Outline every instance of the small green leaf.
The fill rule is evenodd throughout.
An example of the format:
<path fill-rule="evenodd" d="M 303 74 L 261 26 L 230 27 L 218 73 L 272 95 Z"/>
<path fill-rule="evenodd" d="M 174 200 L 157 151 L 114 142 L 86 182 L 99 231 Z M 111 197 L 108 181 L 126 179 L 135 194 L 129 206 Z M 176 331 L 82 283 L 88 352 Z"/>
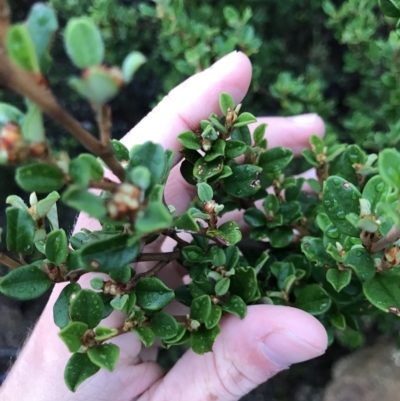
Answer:
<path fill-rule="evenodd" d="M 219 102 L 220 108 L 223 114 L 226 116 L 228 110 L 233 111 L 235 107 L 235 104 L 233 98 L 227 93 L 222 93 L 219 98 Z"/>
<path fill-rule="evenodd" d="M 103 368 L 110 372 L 114 371 L 119 358 L 120 353 L 120 349 L 117 345 L 113 344 L 103 344 L 98 346 L 89 348 L 87 352 L 88 356 L 92 363 L 96 365 L 101 368 Z"/>
<path fill-rule="evenodd" d="M 129 297 L 126 293 L 125 295 L 116 297 L 111 300 L 110 304 L 114 309 L 118 310 L 122 310 L 124 307 L 129 298 Z"/>
<path fill-rule="evenodd" d="M 60 198 L 60 195 L 55 191 L 50 193 L 47 197 L 39 201 L 36 205 L 35 211 L 38 217 L 41 218 L 47 216 L 50 221 L 52 211 L 55 207 L 56 203 Z M 58 229 L 54 227 L 53 225 L 53 229 Z"/>
<path fill-rule="evenodd" d="M 379 5 L 383 13 L 388 16 L 392 18 L 400 18 L 400 4 L 395 0 L 379 0 Z"/>
<path fill-rule="evenodd" d="M 79 321 L 87 324 L 89 328 L 93 328 L 97 326 L 102 319 L 103 312 L 104 308 L 102 300 L 99 295 L 91 290 L 83 289 L 76 294 L 75 298 L 71 300 L 69 310 L 70 316 L 73 321 Z"/>
<path fill-rule="evenodd" d="M 316 263 L 316 266 L 321 267 L 330 268 L 336 266 L 335 260 L 326 252 L 326 248 L 321 238 L 313 238 L 308 236 L 304 236 L 302 240 L 301 248 L 307 259 L 311 261 Z"/>
<path fill-rule="evenodd" d="M 276 277 L 277 281 L 278 287 L 280 290 L 284 290 L 285 284 L 285 280 L 290 276 L 295 274 L 295 267 L 292 263 L 285 261 L 276 261 L 271 264 L 270 269 L 273 276 Z"/>
<path fill-rule="evenodd" d="M 353 213 L 359 216 L 360 210 L 360 206 L 359 199 L 362 197 L 357 188 L 343 178 L 336 176 L 330 176 L 324 183 L 322 195 L 322 200 L 325 211 L 329 218 L 341 233 L 351 236 L 356 237 L 359 235 L 360 230 L 354 227 L 346 218 L 346 214 Z"/>
<path fill-rule="evenodd" d="M 345 317 L 342 313 L 338 312 L 330 317 L 330 319 L 329 319 L 332 325 L 339 330 L 344 330 L 346 327 L 346 321 Z"/>
<path fill-rule="evenodd" d="M 81 289 L 81 286 L 77 283 L 71 283 L 64 287 L 53 306 L 53 318 L 55 323 L 58 327 L 62 329 L 63 327 L 67 326 L 70 320 L 69 313 L 69 305 L 72 300 Z"/>
<path fill-rule="evenodd" d="M 293 152 L 291 149 L 280 147 L 276 147 L 268 150 L 262 153 L 259 158 L 259 165 L 262 169 L 264 173 L 273 173 L 285 169 L 293 158 Z"/>
<path fill-rule="evenodd" d="M 231 140 L 226 142 L 225 153 L 225 157 L 227 158 L 234 159 L 240 156 L 245 153 L 247 146 L 247 145 L 240 141 Z"/>
<path fill-rule="evenodd" d="M 130 292 L 128 295 L 128 299 L 122 309 L 122 312 L 126 314 L 130 314 L 132 311 L 136 303 L 137 298 L 135 292 Z"/>
<path fill-rule="evenodd" d="M 232 166 L 232 175 L 224 179 L 224 188 L 227 194 L 238 198 L 242 198 L 252 196 L 256 194 L 261 187 L 258 179 L 258 175 L 262 170 L 260 167 L 246 164 L 244 165 L 240 165 Z"/>
<path fill-rule="evenodd" d="M 249 266 L 245 267 L 239 266 L 241 267 L 236 267 L 234 275 L 230 277 L 231 284 L 230 285 L 230 292 L 241 297 L 246 303 L 252 302 L 260 297 L 260 293 L 258 288 L 258 284 L 255 269 Z"/>
<path fill-rule="evenodd" d="M 348 251 L 344 259 L 343 264 L 350 267 L 355 271 L 357 275 L 360 280 L 368 280 L 372 278 L 375 274 L 375 270 L 374 262 L 369 252 L 365 248 L 361 246 L 357 246 Z"/>
<path fill-rule="evenodd" d="M 55 11 L 51 7 L 46 4 L 36 3 L 31 8 L 26 22 L 29 33 L 32 39 L 42 72 L 47 72 L 50 65 L 49 63 L 51 59 L 49 55 L 49 50 L 52 38 L 58 27 L 58 23 Z"/>
<path fill-rule="evenodd" d="M 143 233 L 149 233 L 164 229 L 166 229 L 170 227 L 172 223 L 172 215 L 164 205 L 160 202 L 154 201 L 150 201 L 143 215 L 138 218 L 135 223 L 135 228 L 139 231 Z"/>
<path fill-rule="evenodd" d="M 280 204 L 278 199 L 275 195 L 269 194 L 265 197 L 264 204 L 263 204 L 265 212 L 270 215 L 271 211 L 274 215 L 279 210 Z"/>
<path fill-rule="evenodd" d="M 269 233 L 269 240 L 271 244 L 274 248 L 283 248 L 290 244 L 293 240 L 294 236 L 293 231 L 291 228 L 287 227 L 277 227 Z"/>
<path fill-rule="evenodd" d="M 68 255 L 68 242 L 66 234 L 63 229 L 58 229 L 60 230 L 55 230 L 48 234 L 46 241 L 45 251 L 47 259 L 54 263 L 58 265 L 62 264 L 66 259 Z"/>
<path fill-rule="evenodd" d="M 150 172 L 147 167 L 142 166 L 138 166 L 130 170 L 128 177 L 130 182 L 131 182 L 136 186 L 142 189 L 143 190 L 145 190 L 149 188 L 151 184 L 151 176 Z"/>
<path fill-rule="evenodd" d="M 362 194 L 362 198 L 367 200 L 370 202 L 372 214 L 376 214 L 377 208 L 378 203 L 384 201 L 389 193 L 390 188 L 382 179 L 381 175 L 377 175 L 369 179 L 363 190 Z"/>
<path fill-rule="evenodd" d="M 32 106 L 26 115 L 22 125 L 22 135 L 24 139 L 28 142 L 37 143 L 41 143 L 45 142 L 45 131 L 43 121 L 43 116 L 42 112 L 40 108 L 36 106 Z"/>
<path fill-rule="evenodd" d="M 101 277 L 95 277 L 91 279 L 90 282 L 91 287 L 95 290 L 101 290 L 103 288 L 104 282 L 103 278 Z"/>
<path fill-rule="evenodd" d="M 244 143 L 249 146 L 251 146 L 251 134 L 249 129 L 248 126 L 244 126 L 240 127 L 236 127 L 233 131 L 231 135 L 231 140 L 240 141 Z"/>
<path fill-rule="evenodd" d="M 228 292 L 230 284 L 230 280 L 228 277 L 224 277 L 216 283 L 215 287 L 215 291 L 216 295 L 221 296 L 225 295 Z"/>
<path fill-rule="evenodd" d="M 389 312 L 392 308 L 400 310 L 400 277 L 398 272 L 389 270 L 389 271 L 377 274 L 371 279 L 367 281 L 363 284 L 363 292 L 367 299 L 377 308 L 385 312 Z"/>
<path fill-rule="evenodd" d="M 326 277 L 327 281 L 331 284 L 336 291 L 339 292 L 349 284 L 350 284 L 351 278 L 351 270 L 341 271 L 335 268 L 331 268 L 326 272 Z"/>
<path fill-rule="evenodd" d="M 95 330 L 95 335 L 96 333 L 95 340 L 98 341 L 104 341 L 109 339 L 117 335 L 118 334 L 118 330 L 116 329 L 102 326 L 98 326 Z"/>
<path fill-rule="evenodd" d="M 217 157 L 224 156 L 225 153 L 226 143 L 224 140 L 220 139 L 216 139 L 216 140 L 213 144 L 210 150 L 205 154 L 204 159 L 207 162 L 209 162 L 217 158 Z"/>
<path fill-rule="evenodd" d="M 151 321 L 150 328 L 156 336 L 163 340 L 167 340 L 175 337 L 178 331 L 178 324 L 173 316 L 167 313 L 163 312 L 158 312 L 152 316 Z"/>
<path fill-rule="evenodd" d="M 182 253 L 185 259 L 189 260 L 190 262 L 194 262 L 203 261 L 204 258 L 204 254 L 203 250 L 199 247 L 195 245 L 190 245 L 186 246 L 182 249 Z"/>
<path fill-rule="evenodd" d="M 16 253 L 31 254 L 33 250 L 33 244 L 36 228 L 35 223 L 30 214 L 27 210 L 15 207 L 10 207 L 6 209 L 7 225 L 7 249 L 11 250 Z"/>
<path fill-rule="evenodd" d="M 124 266 L 134 261 L 140 251 L 140 245 L 137 243 L 131 244 L 131 238 L 125 234 L 123 235 L 119 235 L 103 240 L 92 242 L 84 246 L 80 251 L 80 259 L 86 270 L 91 271 L 100 271 L 108 273 L 113 270 Z"/>
<path fill-rule="evenodd" d="M 267 221 L 266 217 L 262 211 L 254 207 L 249 207 L 245 212 L 243 217 L 245 222 L 249 225 L 253 227 L 261 227 L 265 226 Z"/>
<path fill-rule="evenodd" d="M 104 202 L 99 196 L 77 186 L 72 185 L 67 188 L 62 195 L 62 201 L 67 205 L 79 211 L 87 213 L 91 216 L 98 219 L 102 219 L 106 216 L 107 212 Z"/>
<path fill-rule="evenodd" d="M 238 223 L 234 221 L 228 221 L 219 226 L 217 231 L 214 235 L 220 237 L 227 241 L 227 245 L 234 245 L 238 243 L 242 238 L 242 234 Z M 207 233 L 213 236 L 214 236 L 212 230 L 208 229 Z"/>
<path fill-rule="evenodd" d="M 218 325 L 209 330 L 204 327 L 200 327 L 197 331 L 191 333 L 190 338 L 190 346 L 194 352 L 201 355 L 207 352 L 212 351 L 213 345 L 215 341 L 221 330 Z"/>
<path fill-rule="evenodd" d="M 92 363 L 87 354 L 79 353 L 74 353 L 69 359 L 65 368 L 64 375 L 64 379 L 67 386 L 70 391 L 75 392 L 79 386 L 81 384 L 90 377 L 97 373 L 101 368 Z"/>
<path fill-rule="evenodd" d="M 210 313 L 205 321 L 205 326 L 207 329 L 211 329 L 217 326 L 222 316 L 222 310 L 220 306 L 216 305 L 212 305 Z"/>
<path fill-rule="evenodd" d="M 53 283 L 48 276 L 41 269 L 42 260 L 28 265 L 22 266 L 10 271 L 7 275 L 0 280 L 0 292 L 8 297 L 20 300 L 27 300 L 39 297 L 47 291 Z"/>
<path fill-rule="evenodd" d="M 246 316 L 247 311 L 247 307 L 245 302 L 244 302 L 242 298 L 236 295 L 232 295 L 227 301 L 223 303 L 222 308 L 222 310 L 235 315 L 242 319 Z"/>
<path fill-rule="evenodd" d="M 40 72 L 39 65 L 35 50 L 35 47 L 26 25 L 22 24 L 12 25 L 7 31 L 6 40 L 6 46 L 7 52 L 11 60 L 21 68 L 30 72 Z"/>
<path fill-rule="evenodd" d="M 125 58 L 122 65 L 122 71 L 123 79 L 126 84 L 132 81 L 133 77 L 135 73 L 147 60 L 145 56 L 141 53 L 137 51 L 132 51 L 134 52 L 129 53 Z"/>
<path fill-rule="evenodd" d="M 78 68 L 83 69 L 90 67 L 97 66 L 102 63 L 104 56 L 104 44 L 99 30 L 91 18 L 85 16 L 83 17 L 71 18 L 68 22 L 64 34 L 64 42 L 67 53 L 72 61 Z"/>
<path fill-rule="evenodd" d="M 199 138 L 193 131 L 189 130 L 178 135 L 178 139 L 186 148 L 194 150 L 198 150 L 201 149 Z"/>
<path fill-rule="evenodd" d="M 378 166 L 380 175 L 385 183 L 394 188 L 398 193 L 400 190 L 400 154 L 397 150 L 393 149 L 385 149 L 380 152 L 378 162 Z"/>
<path fill-rule="evenodd" d="M 169 288 L 160 280 L 156 278 L 152 277 L 153 278 L 141 278 L 138 282 L 136 286 L 136 293 L 139 304 L 144 308 L 150 310 L 160 310 L 171 302 L 174 298 L 174 291 Z"/>
<path fill-rule="evenodd" d="M 241 127 L 257 122 L 257 120 L 255 116 L 250 113 L 246 112 L 242 112 L 238 117 L 234 125 L 235 128 Z"/>
<path fill-rule="evenodd" d="M 87 324 L 80 322 L 71 322 L 59 332 L 59 336 L 66 345 L 70 352 L 77 352 L 80 348 L 82 344 L 81 338 L 87 330 L 88 328 Z"/>
<path fill-rule="evenodd" d="M 254 141 L 257 146 L 260 146 L 260 143 L 263 141 L 265 134 L 267 126 L 267 124 L 263 123 L 257 126 L 254 131 L 253 134 Z"/>
<path fill-rule="evenodd" d="M 199 227 L 198 225 L 190 213 L 191 212 L 186 212 L 174 220 L 173 225 L 175 227 L 178 229 L 182 230 L 195 232 L 199 231 Z"/>
<path fill-rule="evenodd" d="M 229 246 L 224 249 L 224 250 L 226 257 L 225 266 L 228 270 L 232 268 L 235 268 L 239 260 L 239 250 L 237 246 Z"/>
<path fill-rule="evenodd" d="M 125 161 L 129 160 L 129 151 L 125 145 L 119 141 L 115 139 L 114 138 L 111 142 L 114 152 L 115 155 L 119 162 L 120 161 Z"/>
<path fill-rule="evenodd" d="M 199 199 L 203 202 L 205 202 L 209 201 L 213 199 L 213 190 L 211 186 L 206 183 L 198 183 L 197 186 L 197 191 Z"/>
<path fill-rule="evenodd" d="M 223 158 L 219 157 L 208 162 L 202 157 L 197 160 L 194 166 L 193 171 L 193 176 L 197 178 L 198 180 L 202 181 L 206 181 L 211 178 L 217 175 L 222 171 L 223 167 Z"/>
<path fill-rule="evenodd" d="M 318 167 L 319 164 L 314 153 L 309 149 L 305 149 L 302 151 L 302 155 L 307 162 L 312 166 L 314 167 Z"/>
<path fill-rule="evenodd" d="M 39 192 L 39 193 L 55 191 L 59 190 L 64 184 L 64 175 L 63 171 L 54 165 L 41 163 L 36 163 L 20 167 L 17 170 L 15 179 L 19 186 L 24 190 L 28 192 Z"/>
<path fill-rule="evenodd" d="M 76 77 L 72 77 L 69 81 L 70 88 L 72 88 L 84 98 L 95 104 L 98 107 L 106 103 L 116 96 L 119 90 L 119 86 L 110 73 L 100 67 L 91 67 L 87 73 L 85 79 L 80 79 Z"/>
<path fill-rule="evenodd" d="M 146 327 L 136 327 L 138 328 L 133 328 L 132 331 L 135 332 L 146 348 L 147 348 L 153 345 L 155 340 L 155 335 L 151 329 Z"/>
<path fill-rule="evenodd" d="M 190 315 L 191 319 L 197 320 L 200 323 L 204 323 L 208 318 L 211 312 L 211 299 L 209 295 L 202 295 L 202 296 L 195 298 L 192 302 L 190 309 Z"/>
<path fill-rule="evenodd" d="M 319 315 L 324 313 L 330 309 L 331 303 L 331 299 L 327 293 L 317 284 L 311 284 L 302 288 L 297 297 L 295 306 L 313 315 Z"/>
<path fill-rule="evenodd" d="M 130 152 L 130 167 L 143 166 L 148 168 L 151 174 L 152 180 L 152 185 L 159 183 L 164 173 L 165 167 L 165 156 L 164 151 L 161 145 L 150 142 L 146 142 L 144 143 L 133 147 Z"/>

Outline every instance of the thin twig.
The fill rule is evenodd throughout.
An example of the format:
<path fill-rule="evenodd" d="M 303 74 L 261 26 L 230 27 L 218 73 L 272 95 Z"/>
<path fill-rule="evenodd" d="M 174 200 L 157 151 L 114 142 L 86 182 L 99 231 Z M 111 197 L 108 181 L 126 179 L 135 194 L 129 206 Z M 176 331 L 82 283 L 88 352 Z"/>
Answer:
<path fill-rule="evenodd" d="M 143 273 L 137 274 L 128 281 L 127 285 L 127 289 L 134 287 L 141 278 L 153 277 L 159 273 L 162 269 L 163 268 L 171 262 L 171 260 L 160 260 L 154 267 L 147 271 Z"/>
<path fill-rule="evenodd" d="M 33 102 L 48 115 L 58 122 L 74 137 L 91 152 L 102 159 L 114 174 L 123 182 L 125 175 L 125 171 L 115 156 L 111 146 L 106 146 L 94 137 L 80 125 L 81 124 L 60 105 L 52 92 L 47 88 L 38 84 L 33 78 L 31 74 L 23 70 L 12 63 L 6 54 L 4 47 L 0 47 L 0 83 L 17 93 L 28 98 Z M 5 28 L 0 27 L 0 35 Z M 0 44 L 2 40 L 0 36 Z"/>
<path fill-rule="evenodd" d="M 165 261 L 169 262 L 173 260 L 177 259 L 181 256 L 181 252 L 180 250 L 176 250 L 172 252 L 156 253 L 143 253 L 134 261 L 137 262 L 160 261 Z"/>
<path fill-rule="evenodd" d="M 112 192 L 114 192 L 118 189 L 119 185 L 119 184 L 116 183 L 111 181 L 104 181 L 90 180 L 89 185 L 91 188 L 100 189 Z"/>
<path fill-rule="evenodd" d="M 12 269 L 15 269 L 21 266 L 20 264 L 9 257 L 3 253 L 0 253 L 0 263 Z"/>
<path fill-rule="evenodd" d="M 10 21 L 10 11 L 8 3 L 6 0 L 0 0 L 0 47 L 3 52 L 5 47 L 5 42 L 7 31 L 9 27 Z"/>
<path fill-rule="evenodd" d="M 371 246 L 371 253 L 376 253 L 383 249 L 387 246 L 396 241 L 400 239 L 400 230 L 397 226 L 393 226 L 389 232 L 382 238 Z"/>
<path fill-rule="evenodd" d="M 179 245 L 183 246 L 187 246 L 190 245 L 189 242 L 186 241 L 181 238 L 177 235 L 176 231 L 169 229 L 170 230 L 165 230 L 162 234 L 171 238 L 176 241 Z"/>
<path fill-rule="evenodd" d="M 111 110 L 110 106 L 106 105 L 105 105 L 99 109 L 96 114 L 97 118 L 97 121 L 100 132 L 100 136 L 101 142 L 105 147 L 111 147 L 111 133 L 112 123 L 111 114 Z"/>

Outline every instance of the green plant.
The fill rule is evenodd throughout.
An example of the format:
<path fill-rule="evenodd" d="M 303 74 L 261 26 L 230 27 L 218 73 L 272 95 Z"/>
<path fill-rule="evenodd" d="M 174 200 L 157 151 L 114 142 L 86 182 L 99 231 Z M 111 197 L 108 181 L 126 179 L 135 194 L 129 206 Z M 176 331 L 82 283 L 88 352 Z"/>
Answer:
<path fill-rule="evenodd" d="M 356 345 L 362 341 L 362 325 L 365 319 L 383 324 L 400 317 L 400 219 L 399 214 L 400 154 L 395 148 L 369 154 L 360 146 L 335 143 L 313 136 L 303 154 L 305 161 L 317 171 L 317 179 L 297 178 L 286 173 L 294 155 L 289 148 L 268 148 L 266 124 L 259 125 L 251 136 L 248 125 L 257 121 L 253 115 L 242 111 L 227 92 L 220 95 L 221 114 L 199 122 L 199 130 L 183 132 L 177 137 L 182 144 L 181 174 L 187 182 L 197 188 L 197 193 L 188 209 L 177 216 L 174 205 L 166 205 L 163 194 L 174 156 L 172 152 L 150 141 L 129 149 L 110 137 L 111 111 L 107 104 L 145 61 L 142 53 L 132 52 L 124 60 L 121 68 L 103 66 L 104 45 L 98 29 L 91 18 L 83 17 L 69 19 L 64 34 L 65 48 L 73 64 L 82 70 L 81 76 L 70 79 L 70 87 L 90 103 L 98 124 L 99 140 L 89 133 L 56 102 L 43 75 L 51 65 L 49 45 L 58 25 L 54 9 L 42 4 L 34 5 L 25 24 L 8 25 L 7 2 L 0 1 L 0 45 L 7 51 L 0 53 L 0 78 L 6 86 L 25 97 L 26 112 L 4 103 L 0 104 L 0 154 L 2 163 L 17 164 L 16 181 L 23 190 L 31 193 L 29 207 L 17 196 L 8 196 L 6 243 L 12 257 L 0 253 L 0 261 L 12 270 L 0 280 L 0 292 L 15 299 L 26 300 L 40 296 L 55 283 L 68 282 L 54 306 L 54 318 L 62 339 L 72 354 L 65 371 L 66 384 L 72 391 L 101 368 L 113 371 L 119 356 L 118 346 L 104 342 L 132 329 L 148 348 L 158 337 L 166 348 L 188 342 L 193 350 L 200 354 L 211 351 L 213 343 L 220 331 L 219 324 L 222 315 L 228 313 L 244 318 L 248 304 L 292 305 L 315 315 L 325 326 L 332 342 L 335 335 L 343 344 Z M 57 152 L 48 143 L 43 125 L 42 110 L 55 119 L 91 151 L 70 159 L 66 152 Z M 61 197 L 62 202 L 99 220 L 103 228 L 93 232 L 85 229 L 69 238 L 58 223 L 57 203 Z M 175 289 L 168 288 L 156 275 L 171 261 L 177 261 L 188 270 L 192 282 Z M 178 243 L 172 253 L 142 253 L 142 247 L 160 236 L 171 237 Z M 252 229 L 245 239 L 237 221 L 218 222 L 226 212 L 244 210 L 243 221 Z M 125 325 L 118 328 L 98 326 L 115 309 L 126 313 Z M 175 299 L 189 308 L 186 316 L 173 316 L 162 309 Z M 153 269 L 137 274 L 130 264 L 154 261 Z M 94 274 L 90 289 L 81 287 L 77 281 L 83 274 Z M 121 180 L 117 184 L 103 176 L 104 164 Z M 183 233 L 191 234 L 190 243 L 179 236 Z M 97 277 L 95 272 L 108 274 L 108 279 Z M 40 201 L 35 193 L 48 194 Z M 103 190 L 99 196 L 89 189 Z"/>

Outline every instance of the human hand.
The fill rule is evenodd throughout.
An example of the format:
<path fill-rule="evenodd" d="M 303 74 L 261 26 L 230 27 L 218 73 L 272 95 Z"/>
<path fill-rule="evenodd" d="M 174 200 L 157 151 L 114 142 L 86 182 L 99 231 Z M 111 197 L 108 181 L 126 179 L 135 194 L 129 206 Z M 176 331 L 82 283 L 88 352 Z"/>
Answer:
<path fill-rule="evenodd" d="M 248 307 L 247 317 L 243 321 L 233 316 L 226 316 L 221 323 L 221 333 L 214 345 L 213 352 L 200 356 L 189 350 L 164 378 L 161 368 L 153 361 L 154 355 L 141 352 L 141 343 L 134 333 L 128 333 L 111 340 L 121 348 L 121 357 L 113 374 L 102 370 L 81 385 L 75 394 L 66 389 L 63 377 L 63 371 L 70 354 L 57 335 L 58 329 L 53 322 L 52 307 L 64 285 L 57 285 L 36 327 L 3 386 L 0 396 L 1 401 L 11 400 L 48 401 L 56 399 L 62 401 L 89 400 L 104 401 L 156 401 L 167 400 L 220 401 L 237 400 L 256 386 L 292 364 L 313 358 L 323 353 L 326 347 L 327 337 L 324 328 L 316 319 L 302 311 L 288 307 L 261 305 Z M 178 150 L 181 146 L 176 137 L 179 133 L 188 129 L 195 129 L 199 121 L 219 111 L 218 98 L 221 92 L 229 92 L 239 104 L 248 90 L 251 76 L 251 66 L 249 60 L 241 53 L 231 53 L 209 69 L 191 78 L 175 89 L 140 123 L 121 141 L 128 147 L 150 140 L 176 152 L 175 164 L 179 162 Z M 270 146 L 290 146 L 297 155 L 308 143 L 308 137 L 313 134 L 323 135 L 324 125 L 317 115 L 304 115 L 296 118 L 260 118 L 257 123 L 268 122 L 267 136 Z M 168 181 L 165 193 L 167 203 L 175 206 L 178 214 L 186 209 L 194 194 L 194 188 L 189 186 L 180 175 L 179 166 L 175 166 Z M 162 279 L 173 288 L 181 280 L 181 273 L 177 265 L 173 263 L 162 271 Z M 95 230 L 99 228 L 98 223 L 82 215 L 74 231 L 78 231 L 83 227 Z M 101 324 L 112 327 L 119 327 L 125 318 L 120 313 L 115 312 Z M 162 244 L 157 241 L 145 249 L 152 252 L 171 246 L 171 242 Z M 81 286 L 89 286 L 89 274 L 80 279 Z M 147 269 L 146 264 L 141 264 L 141 268 Z"/>

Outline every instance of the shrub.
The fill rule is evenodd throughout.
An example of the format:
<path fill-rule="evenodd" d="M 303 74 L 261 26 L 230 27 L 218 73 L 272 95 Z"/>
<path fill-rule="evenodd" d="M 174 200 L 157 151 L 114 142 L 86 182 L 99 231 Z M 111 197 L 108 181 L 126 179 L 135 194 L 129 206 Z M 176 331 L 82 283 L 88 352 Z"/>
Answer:
<path fill-rule="evenodd" d="M 43 4 L 35 4 L 25 23 L 11 25 L 2 41 L 7 51 L 0 54 L 0 76 L 6 86 L 25 97 L 26 112 L 6 103 L 0 104 L 1 127 L 0 156 L 1 163 L 17 165 L 15 180 L 23 190 L 30 193 L 29 206 L 17 195 L 8 196 L 6 243 L 12 257 L 0 253 L 1 262 L 12 269 L 0 282 L 0 292 L 15 299 L 28 300 L 43 295 L 53 283 L 68 282 L 54 306 L 54 318 L 62 339 L 72 354 L 65 371 L 66 384 L 73 391 L 86 379 L 102 368 L 113 371 L 119 356 L 118 346 L 104 342 L 132 329 L 147 348 L 159 337 L 164 347 L 187 343 L 199 354 L 211 351 L 222 314 L 233 314 L 243 319 L 249 304 L 291 305 L 306 311 L 318 318 L 326 328 L 331 343 L 335 336 L 342 342 L 352 346 L 362 343 L 362 322 L 373 321 L 393 330 L 400 314 L 399 229 L 400 152 L 393 148 L 367 153 L 368 135 L 359 140 L 364 146 L 343 144 L 313 136 L 303 154 L 305 162 L 316 169 L 317 179 L 295 178 L 288 169 L 294 155 L 289 148 L 268 148 L 265 124 L 258 125 L 252 137 L 248 125 L 257 121 L 225 92 L 220 95 L 221 114 L 199 122 L 199 130 L 181 132 L 182 176 L 197 192 L 189 208 L 178 216 L 173 205 L 166 205 L 163 194 L 174 154 L 151 141 L 128 149 L 119 141 L 110 139 L 111 109 L 108 104 L 131 79 L 146 58 L 136 50 L 124 57 L 121 67 L 115 67 L 119 57 L 109 66 L 103 63 L 106 46 L 93 19 L 87 16 L 69 18 L 64 31 L 65 50 L 80 75 L 69 79 L 71 88 L 91 106 L 98 126 L 99 139 L 95 138 L 56 102 L 45 76 L 52 62 L 49 52 L 51 40 L 59 25 L 53 8 Z M 71 157 L 65 152 L 54 150 L 47 139 L 43 123 L 42 110 L 54 118 L 91 152 Z M 56 203 L 60 200 L 77 211 L 83 211 L 100 221 L 102 229 L 94 232 L 85 229 L 69 238 L 58 222 Z M 221 42 L 228 41 L 231 30 L 242 29 L 244 37 L 237 35 L 234 43 L 253 51 L 259 44 L 253 30 L 245 27 L 251 12 L 224 8 L 228 29 L 221 32 Z M 175 289 L 168 288 L 156 275 L 171 261 L 177 261 L 187 269 L 192 281 Z M 177 243 L 173 251 L 161 254 L 143 253 L 143 247 L 160 237 L 173 237 Z M 244 221 L 250 228 L 250 234 L 244 239 L 239 224 L 233 220 L 221 224 L 218 219 L 226 212 L 244 209 Z M 189 74 L 188 68 L 202 68 L 211 61 L 205 53 L 196 60 L 186 50 L 185 61 L 177 70 Z M 125 325 L 118 328 L 98 326 L 115 309 L 126 313 Z M 163 310 L 174 298 L 189 308 L 186 316 L 172 316 Z M 174 12 L 185 16 L 178 1 L 167 9 L 163 29 L 182 29 L 172 24 Z M 282 74 L 271 92 L 278 96 L 289 85 L 293 78 L 288 74 Z M 351 2 L 338 13 L 329 1 L 323 5 L 332 20 L 357 6 Z M 130 264 L 154 260 L 153 269 L 137 274 Z M 391 16 L 400 17 L 394 1 L 382 0 L 381 5 Z M 84 274 L 92 274 L 91 288 L 81 288 L 77 280 Z M 104 164 L 121 180 L 116 184 L 103 176 Z M 296 91 L 296 100 L 287 100 L 298 112 L 302 93 Z M 141 12 L 154 18 L 154 10 L 141 5 Z M 313 92 L 318 85 L 311 82 L 303 87 Z M 183 233 L 191 234 L 190 243 L 179 237 Z M 158 2 L 157 13 L 162 13 L 164 3 Z M 108 274 L 108 279 L 99 278 L 95 272 Z M 90 189 L 102 189 L 100 196 L 93 194 Z M 174 54 L 165 53 L 166 60 L 175 58 Z M 358 38 L 367 41 L 369 31 Z M 351 35 L 343 35 L 349 41 L 357 40 Z M 81 370 L 78 379 L 75 370 L 78 364 Z M 47 194 L 40 201 L 36 193 Z M 318 108 L 322 99 L 314 99 Z M 206 36 L 199 43 L 207 43 Z M 218 44 L 214 56 L 218 58 Z"/>

